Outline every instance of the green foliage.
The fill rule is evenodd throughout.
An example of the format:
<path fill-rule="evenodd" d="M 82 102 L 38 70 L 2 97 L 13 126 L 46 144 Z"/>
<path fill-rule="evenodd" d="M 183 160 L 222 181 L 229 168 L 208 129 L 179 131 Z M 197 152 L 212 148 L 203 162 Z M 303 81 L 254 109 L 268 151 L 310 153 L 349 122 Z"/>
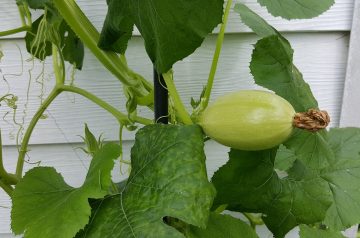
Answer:
<path fill-rule="evenodd" d="M 203 149 L 203 136 L 199 126 L 150 125 L 139 130 L 137 134 L 131 157 L 132 170 L 124 188 L 118 194 L 105 198 L 93 213 L 90 223 L 84 231 L 76 237 L 80 237 L 150 237 L 164 238 L 173 237 L 184 237 L 179 232 L 164 223 L 162 219 L 166 216 L 177 218 L 189 224 L 200 227 L 205 228 L 209 214 L 209 209 L 212 203 L 215 192 L 213 186 L 208 182 L 205 165 L 205 157 Z"/>
<path fill-rule="evenodd" d="M 165 73 L 171 68 L 173 64 L 191 54 L 197 48 L 201 45 L 205 37 L 220 23 L 223 12 L 223 0 L 204 0 L 182 1 L 154 0 L 141 1 L 139 0 L 108 0 L 108 11 L 99 44 L 104 49 L 113 49 L 120 53 L 124 53 L 134 25 L 138 28 L 145 41 L 145 46 L 148 54 L 159 73 Z"/>
<path fill-rule="evenodd" d="M 274 165 L 275 169 L 277 169 L 281 171 L 288 171 L 292 166 L 296 159 L 296 155 L 294 151 L 287 149 L 284 145 L 280 145 L 280 146 L 277 152 Z"/>
<path fill-rule="evenodd" d="M 218 192 L 215 202 L 215 207 L 226 204 L 229 210 L 244 212 L 256 212 L 264 214 L 263 220 L 276 237 L 284 237 L 287 232 L 299 224 L 313 224 L 321 221 L 333 229 L 342 230 L 360 221 L 359 200 L 359 183 L 358 179 L 360 161 L 359 136 L 359 130 L 354 128 L 336 129 L 330 131 L 308 132 L 296 129 L 292 136 L 278 151 L 277 157 L 280 161 L 280 168 L 287 171 L 288 175 L 281 180 L 274 170 L 275 149 L 261 152 L 251 152 L 231 150 L 229 155 L 230 161 L 217 171 L 212 180 Z M 237 10 L 242 17 L 251 16 L 244 22 L 263 38 L 255 46 L 250 67 L 257 84 L 274 91 L 287 100 L 300 112 L 318 106 L 313 94 L 292 62 L 293 52 L 288 42 L 277 32 L 258 16 L 242 5 L 237 5 Z M 281 162 L 285 158 L 292 158 L 288 163 Z"/>
<path fill-rule="evenodd" d="M 273 91 L 280 96 L 284 98 L 292 104 L 296 111 L 301 112 L 305 111 L 311 108 L 317 108 L 318 106 L 316 100 L 312 94 L 309 86 L 303 79 L 302 75 L 293 63 L 293 51 L 288 41 L 278 32 L 258 15 L 243 4 L 236 4 L 235 11 L 239 13 L 242 21 L 258 35 L 264 38 L 258 41 L 253 52 L 250 67 L 252 73 L 257 84 Z"/>
<path fill-rule="evenodd" d="M 126 50 L 128 42 L 131 38 L 134 26 L 130 11 L 130 2 L 127 0 L 108 0 L 108 10 L 98 45 L 101 48 L 105 50 L 109 50 L 124 54 Z"/>
<path fill-rule="evenodd" d="M 301 112 L 306 111 L 311 108 L 317 108 L 318 106 L 316 101 L 311 92 L 309 85 L 304 81 L 300 72 L 293 63 L 293 51 L 291 48 L 289 43 L 283 38 L 273 34 L 272 36 L 266 37 L 258 41 L 253 52 L 250 67 L 252 75 L 253 74 L 256 84 L 274 91 L 275 93 L 289 101 L 297 112 Z"/>
<path fill-rule="evenodd" d="M 316 17 L 320 15 L 326 11 L 334 4 L 334 0 L 315 0 L 317 1 L 309 0 L 285 0 L 287 1 L 279 0 L 257 0 L 261 5 L 266 7 L 269 13 L 270 13 L 274 16 L 278 16 L 282 17 L 286 19 L 307 19 Z"/>
<path fill-rule="evenodd" d="M 66 184 L 63 178 L 54 168 L 48 167 L 38 167 L 28 171 L 24 177 L 17 185 L 12 198 L 13 204 L 11 215 L 12 221 L 12 229 L 15 234 L 25 233 L 25 237 L 30 238 L 46 238 L 50 237 L 67 238 L 71 238 L 89 222 L 91 210 L 88 200 L 90 198 L 102 198 L 108 194 L 108 190 L 111 183 L 111 177 L 110 173 L 114 165 L 114 161 L 119 155 L 119 146 L 114 144 L 107 144 L 104 148 L 96 153 L 92 161 L 84 183 L 80 188 L 74 188 Z"/>
<path fill-rule="evenodd" d="M 279 178 L 274 169 L 274 162 L 277 148 L 263 151 L 241 151 L 232 149 L 229 154 L 230 160 L 214 174 L 212 181 L 217 191 L 217 196 L 214 202 L 214 208 L 223 204 L 228 204 L 227 209 L 242 212 L 252 212 L 265 214 L 263 218 L 266 224 L 276 237 L 283 237 L 287 232 L 300 223 L 311 224 L 322 220 L 330 204 L 331 200 L 330 192 L 327 183 L 313 173 L 305 174 L 300 178 L 295 178 L 291 176 L 281 179 Z"/>
<path fill-rule="evenodd" d="M 83 140 L 85 144 L 86 148 L 81 148 L 85 153 L 93 156 L 97 153 L 96 152 L 102 148 L 104 144 L 100 136 L 98 140 L 96 138 L 89 129 L 86 123 L 85 124 L 85 137 L 82 137 Z"/>
<path fill-rule="evenodd" d="M 263 19 L 244 4 L 240 3 L 237 3 L 234 8 L 234 11 L 240 14 L 240 15 L 242 22 L 252 29 L 255 33 L 261 37 L 266 37 L 274 35 L 279 35 L 279 34 L 276 29 L 271 26 Z"/>
<path fill-rule="evenodd" d="M 206 230 L 192 226 L 189 229 L 186 234 L 186 237 L 191 238 L 258 238 L 258 237 L 254 230 L 248 225 L 244 222 L 231 216 L 227 215 L 222 215 L 214 213 L 211 213 L 209 219 Z"/>
<path fill-rule="evenodd" d="M 178 96 L 171 73 L 164 75 L 172 102 L 173 124 L 181 122 L 192 123 L 207 104 L 212 86 L 211 75 L 215 75 L 231 1 L 227 5 L 223 14 L 224 0 L 107 0 L 108 12 L 100 35 L 73 0 L 16 0 L 23 26 L 9 31 L 2 32 L 2 36 L 27 30 L 25 39 L 27 51 L 41 61 L 54 54 L 54 70 L 57 84 L 36 113 L 24 135 L 19 153 L 16 175 L 7 172 L 3 166 L 0 172 L 0 185 L 12 198 L 12 229 L 15 234 L 24 234 L 24 238 L 83 238 L 87 237 L 104 238 L 148 237 L 153 238 L 183 237 L 196 238 L 257 238 L 255 231 L 242 221 L 231 216 L 214 213 L 225 209 L 241 212 L 263 214 L 259 222 L 252 221 L 250 225 L 266 224 L 276 238 L 283 238 L 294 226 L 300 226 L 300 238 L 320 237 L 339 238 L 344 237 L 340 231 L 360 222 L 360 128 L 335 129 L 311 132 L 295 129 L 288 140 L 275 148 L 261 151 L 244 151 L 231 149 L 228 162 L 215 173 L 211 184 L 208 180 L 205 165 L 204 142 L 206 136 L 198 125 L 149 125 L 139 130 L 131 154 L 131 172 L 129 178 L 119 183 L 112 182 L 110 174 L 115 161 L 122 153 L 121 145 L 105 144 L 94 136 L 86 125 L 84 140 L 86 147 L 84 151 L 93 156 L 84 184 L 79 188 L 70 187 L 55 169 L 50 167 L 38 167 L 30 170 L 21 179 L 25 155 L 32 131 L 48 106 L 63 91 L 78 93 L 110 112 L 127 130 L 137 130 L 137 123 L 148 125 L 153 121 L 138 116 L 137 112 L 143 104 L 153 109 L 153 88 L 145 79 L 128 68 L 124 54 L 135 27 L 139 30 L 145 42 L 145 48 L 156 69 L 161 73 L 168 72 L 175 63 L 194 52 L 219 23 L 224 22 L 220 31 L 208 84 L 204 87 L 199 100 L 190 99 L 194 111 L 192 119 Z M 251 72 L 257 84 L 271 90 L 291 103 L 298 113 L 313 108 L 318 108 L 318 104 L 302 75 L 293 62 L 293 50 L 289 42 L 274 28 L 244 4 L 237 3 L 234 10 L 240 15 L 242 21 L 262 38 L 255 44 L 250 65 Z M 81 70 L 84 57 L 84 47 L 82 40 L 106 68 L 124 83 L 127 115 L 83 89 L 65 84 L 66 60 Z M 333 0 L 258 0 L 272 15 L 290 19 L 301 19 L 315 17 L 327 10 L 333 4 Z M 16 111 L 18 98 L 8 93 L 0 99 Z M 44 15 L 32 22 L 28 7 L 42 11 Z M 0 166 L 4 157 L 0 153 Z"/>
<path fill-rule="evenodd" d="M 315 238 L 313 237 L 320 238 L 346 238 L 340 232 L 328 230 L 322 230 L 314 228 L 304 225 L 300 225 L 300 238 Z"/>
<path fill-rule="evenodd" d="M 62 54 L 63 59 L 76 66 L 77 69 L 81 70 L 83 65 L 84 55 L 84 46 L 81 41 L 68 25 L 66 22 L 53 5 L 52 0 L 21 0 L 28 3 L 31 8 L 36 9 L 45 9 L 45 13 L 33 22 L 31 31 L 26 33 L 25 39 L 27 51 L 35 57 L 43 61 L 48 56 L 52 55 L 52 44 L 58 47 Z"/>

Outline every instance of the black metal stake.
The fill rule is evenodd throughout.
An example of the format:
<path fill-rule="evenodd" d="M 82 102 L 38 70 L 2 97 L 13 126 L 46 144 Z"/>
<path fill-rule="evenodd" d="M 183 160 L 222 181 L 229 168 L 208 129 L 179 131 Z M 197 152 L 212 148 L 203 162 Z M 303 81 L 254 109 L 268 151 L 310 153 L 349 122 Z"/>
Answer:
<path fill-rule="evenodd" d="M 161 74 L 158 73 L 154 67 L 154 109 L 155 119 L 156 123 L 159 123 L 168 124 L 168 90 L 167 90 L 165 82 Z"/>

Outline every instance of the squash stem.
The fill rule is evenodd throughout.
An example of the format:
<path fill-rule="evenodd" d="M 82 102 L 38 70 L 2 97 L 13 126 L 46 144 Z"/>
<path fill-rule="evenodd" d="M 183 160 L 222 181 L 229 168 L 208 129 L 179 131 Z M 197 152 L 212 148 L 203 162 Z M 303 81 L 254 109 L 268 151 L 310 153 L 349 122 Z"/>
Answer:
<path fill-rule="evenodd" d="M 203 103 L 201 106 L 201 111 L 205 109 L 208 105 L 210 98 L 215 76 L 222 47 L 226 28 L 231 7 L 232 3 L 232 0 L 228 0 L 225 10 L 223 18 L 223 22 L 221 26 L 219 34 L 217 39 L 216 48 L 214 54 L 210 72 L 207 84 L 203 98 Z"/>

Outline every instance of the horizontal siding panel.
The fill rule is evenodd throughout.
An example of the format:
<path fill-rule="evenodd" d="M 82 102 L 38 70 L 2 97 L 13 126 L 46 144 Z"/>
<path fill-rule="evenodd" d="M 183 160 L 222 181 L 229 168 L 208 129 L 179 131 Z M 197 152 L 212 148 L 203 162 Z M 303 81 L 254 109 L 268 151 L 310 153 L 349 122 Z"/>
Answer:
<path fill-rule="evenodd" d="M 273 17 L 254 0 L 237 0 L 233 2 L 242 2 L 247 4 L 252 9 L 261 15 L 271 24 L 276 28 L 281 31 L 348 31 L 351 29 L 352 13 L 354 6 L 354 0 L 345 0 L 337 1 L 335 5 L 326 13 L 316 18 L 308 20 L 296 20 L 288 21 L 278 17 Z M 100 30 L 102 26 L 107 10 L 106 1 L 104 0 L 100 1 L 96 0 L 77 0 L 78 3 L 97 28 Z M 0 25 L 0 31 L 8 30 L 9 29 L 19 27 L 21 23 L 18 14 L 17 8 L 13 0 L 0 0 L 0 14 L 1 18 Z M 238 15 L 238 14 L 232 11 L 229 17 L 229 24 L 227 30 L 228 33 L 245 32 L 249 32 L 250 30 L 242 24 Z M 39 11 L 34 12 L 34 19 L 40 15 Z M 24 34 L 18 34 L 14 36 L 9 37 L 22 37 Z M 138 30 L 133 33 L 138 36 Z"/>
<path fill-rule="evenodd" d="M 332 126 L 338 126 L 342 98 L 349 38 L 348 34 L 338 33 L 293 33 L 285 35 L 291 42 L 295 50 L 295 63 L 303 73 L 306 80 L 312 87 L 322 109 L 328 110 L 332 117 Z M 118 138 L 117 123 L 109 114 L 90 102 L 80 97 L 67 93 L 60 96 L 49 109 L 46 114 L 48 118 L 40 121 L 30 142 L 32 144 L 39 144 L 80 142 L 84 124 L 86 121 L 95 134 L 102 134 L 105 138 L 113 140 Z M 0 42 L 5 55 L 0 64 L 0 77 L 5 77 L 10 86 L 10 92 L 15 93 L 19 98 L 16 120 L 20 124 L 25 115 L 25 126 L 40 105 L 41 85 L 35 81 L 41 71 L 39 62 L 35 62 L 35 69 L 31 71 L 32 81 L 26 113 L 24 113 L 27 95 L 26 91 L 29 78 L 28 70 L 32 68 L 32 61 L 21 61 L 19 47 L 24 59 L 28 59 L 22 40 L 6 40 Z M 226 37 L 213 92 L 213 99 L 227 92 L 236 90 L 257 88 L 254 83 L 248 67 L 252 50 L 252 46 L 258 38 L 251 34 L 233 34 Z M 211 63 L 216 38 L 210 35 L 201 48 L 192 55 L 174 66 L 176 84 L 185 103 L 190 111 L 190 97 L 197 98 L 206 82 Z M 120 83 L 105 70 L 90 53 L 86 51 L 86 57 L 83 71 L 75 73 L 75 85 L 82 87 L 97 95 L 106 101 L 124 111 L 125 100 Z M 131 68 L 143 75 L 148 79 L 152 79 L 152 66 L 145 53 L 142 39 L 135 36 L 130 43 L 128 53 L 128 62 Z M 16 145 L 15 139 L 18 128 L 12 120 L 11 112 L 0 123 L 4 145 Z M 53 70 L 47 61 L 44 65 L 44 78 L 39 77 L 36 81 L 43 81 L 45 86 L 44 95 L 49 92 L 53 83 Z M 7 82 L 0 80 L 0 96 L 8 90 Z M 142 115 L 152 118 L 152 112 L 144 107 L 138 111 Z M 3 104 L 0 108 L 0 115 L 4 116 L 8 110 Z M 124 139 L 133 139 L 133 133 L 125 132 Z M 11 74 L 21 74 L 20 76 Z"/>

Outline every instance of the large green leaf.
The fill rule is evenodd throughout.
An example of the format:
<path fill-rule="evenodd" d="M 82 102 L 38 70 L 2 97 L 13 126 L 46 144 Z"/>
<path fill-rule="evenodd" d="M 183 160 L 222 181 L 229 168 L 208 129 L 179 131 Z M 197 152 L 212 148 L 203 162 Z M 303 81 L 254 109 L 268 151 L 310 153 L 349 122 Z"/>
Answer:
<path fill-rule="evenodd" d="M 343 230 L 355 224 L 360 223 L 360 160 L 341 160 L 322 171 L 321 177 L 328 182 L 329 189 L 332 191 L 333 203 L 326 215 L 325 224 L 334 229 L 339 230 Z"/>
<path fill-rule="evenodd" d="M 281 171 L 288 171 L 293 165 L 293 164 L 297 158 L 296 155 L 293 150 L 287 149 L 285 146 L 281 145 L 278 150 L 276 156 L 274 165 L 275 169 L 277 169 Z"/>
<path fill-rule="evenodd" d="M 300 238 L 346 238 L 340 232 L 328 230 L 320 230 L 316 228 L 312 228 L 308 226 L 304 225 L 301 225 L 299 235 L 300 233 Z"/>
<path fill-rule="evenodd" d="M 264 210 L 265 215 L 263 218 L 264 222 L 273 233 L 275 237 L 283 237 L 293 228 L 299 224 L 311 224 L 322 221 L 331 203 L 331 195 L 326 182 L 317 177 L 307 175 L 300 180 L 294 180 L 293 178 L 289 177 L 281 181 L 281 191 L 268 206 Z"/>
<path fill-rule="evenodd" d="M 302 75 L 293 63 L 293 51 L 289 43 L 284 38 L 277 35 L 273 35 L 262 39 L 257 42 L 254 49 L 250 65 L 251 73 L 253 74 L 256 84 L 274 91 L 275 93 L 289 101 L 297 112 L 304 112 L 311 108 L 317 108 L 318 106 L 317 102 L 312 93 L 308 84 L 303 79 Z"/>
<path fill-rule="evenodd" d="M 89 198 L 102 198 L 108 194 L 108 189 L 111 183 L 111 177 L 110 173 L 113 167 L 115 159 L 119 156 L 120 150 L 119 146 L 115 144 L 108 144 L 94 156 L 84 183 L 80 188 L 74 188 L 66 184 L 62 176 L 50 167 L 38 167 L 28 171 L 24 177 L 17 185 L 12 197 L 13 205 L 11 213 L 12 223 L 11 222 L 12 229 L 15 234 L 25 233 L 25 238 L 73 238 L 78 231 L 84 227 L 88 223 L 91 212 L 91 208 L 88 201 Z"/>
<path fill-rule="evenodd" d="M 360 160 L 360 129 L 358 128 L 332 128 L 329 132 L 329 143 L 334 151 L 337 159 L 347 159 L 352 160 L 352 159 L 356 160 Z"/>
<path fill-rule="evenodd" d="M 109 50 L 117 52 L 121 54 L 125 53 L 129 39 L 131 38 L 134 25 L 129 6 L 130 2 L 127 0 L 108 0 L 108 10 L 98 45 L 101 48 L 105 50 Z"/>
<path fill-rule="evenodd" d="M 214 202 L 214 208 L 227 203 L 229 205 L 228 209 L 233 209 L 238 210 L 241 206 L 241 211 L 252 212 L 259 212 L 264 207 L 266 207 L 281 190 L 281 185 L 278 177 L 273 167 L 274 160 L 276 153 L 276 147 L 275 149 L 260 151 L 243 151 L 232 149 L 229 154 L 229 161 L 214 174 L 212 181 L 217 191 L 217 195 Z M 233 205 L 237 208 L 232 208 Z"/>
<path fill-rule="evenodd" d="M 230 158 L 229 162 L 218 170 L 214 175 L 212 181 L 217 191 L 217 196 L 214 203 L 215 208 L 223 204 L 228 204 L 227 209 L 242 212 L 254 212 L 266 214 L 263 218 L 266 224 L 276 237 L 282 237 L 290 230 L 299 224 L 303 223 L 310 224 L 322 221 L 325 216 L 327 210 L 331 204 L 331 195 L 327 183 L 319 177 L 317 173 L 307 172 L 296 178 L 291 176 L 280 179 L 274 170 L 274 161 L 276 149 L 263 151 L 240 151 L 232 149 L 229 154 Z"/>
<path fill-rule="evenodd" d="M 275 28 L 274 28 L 258 15 L 250 9 L 244 4 L 240 3 L 236 3 L 238 4 L 235 4 L 234 11 L 240 14 L 240 15 L 242 22 L 252 29 L 255 33 L 261 37 L 267 37 L 273 35 L 279 35 L 279 34 Z"/>
<path fill-rule="evenodd" d="M 184 237 L 180 232 L 162 222 L 164 217 L 173 217 L 195 226 L 205 228 L 208 218 L 210 209 L 215 193 L 213 186 L 208 182 L 205 165 L 205 157 L 203 149 L 203 135 L 200 127 L 195 125 L 189 126 L 159 125 L 149 125 L 137 132 L 135 144 L 131 151 L 132 170 L 123 190 L 117 195 L 106 198 L 94 212 L 91 222 L 85 230 L 76 237 L 113 238 L 140 237 L 169 238 Z"/>
<path fill-rule="evenodd" d="M 202 229 L 197 227 L 191 226 L 187 232 L 186 237 L 191 238 L 258 238 L 258 237 L 254 230 L 248 225 L 244 222 L 231 216 L 227 215 L 222 215 L 214 213 L 211 213 L 209 219 L 206 229 Z"/>
<path fill-rule="evenodd" d="M 318 107 L 316 99 L 314 97 L 308 84 L 304 81 L 302 76 L 293 63 L 293 51 L 288 41 L 274 28 L 270 25 L 262 18 L 243 4 L 239 3 L 235 5 L 235 11 L 239 13 L 242 21 L 258 35 L 264 39 L 258 41 L 253 52 L 250 68 L 255 80 L 256 84 L 260 85 L 273 91 L 280 96 L 284 98 L 292 104 L 296 111 L 301 112 L 309 109 Z"/>
<path fill-rule="evenodd" d="M 78 69 L 81 70 L 83 65 L 84 55 L 84 46 L 82 42 L 72 30 L 66 23 L 64 20 L 63 23 L 65 28 L 65 32 L 68 32 L 63 35 L 63 44 L 62 53 L 65 61 L 66 61 L 73 65 Z"/>
<path fill-rule="evenodd" d="M 289 0 L 283 1 L 285 0 L 257 0 L 261 5 L 266 7 L 269 12 L 274 16 L 278 16 L 282 17 L 286 19 L 306 19 L 313 18 L 320 15 L 326 11 L 334 4 L 334 0 Z"/>
<path fill-rule="evenodd" d="M 291 138 L 283 144 L 288 148 L 293 151 L 296 155 L 298 160 L 302 161 L 305 167 L 316 170 L 322 169 L 334 163 L 336 159 L 328 141 L 328 136 L 326 131 L 310 132 L 298 129 L 295 129 L 293 134 Z"/>
<path fill-rule="evenodd" d="M 329 141 L 336 156 L 337 162 L 322 171 L 321 175 L 329 184 L 329 186 L 333 195 L 333 204 L 330 208 L 325 219 L 325 223 L 333 229 L 342 230 L 360 222 L 360 179 L 359 175 L 360 171 L 360 128 L 336 128 L 329 131 Z"/>
<path fill-rule="evenodd" d="M 53 5 L 52 0 L 18 0 L 18 5 L 25 1 L 29 6 L 30 8 L 37 9 L 46 9 L 46 13 L 33 22 L 31 31 L 26 33 L 25 39 L 27 51 L 35 57 L 43 61 L 48 56 L 52 55 L 52 44 L 56 45 L 62 53 L 64 60 L 76 66 L 77 69 L 81 70 L 83 65 L 84 55 L 84 46 L 82 42 L 67 24 L 57 10 Z"/>
<path fill-rule="evenodd" d="M 133 24 L 135 24 L 139 30 L 145 41 L 146 50 L 150 58 L 153 62 L 157 70 L 161 73 L 167 72 L 172 66 L 176 62 L 186 57 L 195 51 L 202 43 L 207 34 L 211 33 L 214 28 L 221 22 L 222 18 L 224 0 L 194 0 L 190 1 L 186 0 L 108 0 L 108 13 L 104 25 L 101 38 L 100 45 L 106 49 L 113 49 L 122 53 L 126 48 L 127 40 L 129 39 Z"/>

